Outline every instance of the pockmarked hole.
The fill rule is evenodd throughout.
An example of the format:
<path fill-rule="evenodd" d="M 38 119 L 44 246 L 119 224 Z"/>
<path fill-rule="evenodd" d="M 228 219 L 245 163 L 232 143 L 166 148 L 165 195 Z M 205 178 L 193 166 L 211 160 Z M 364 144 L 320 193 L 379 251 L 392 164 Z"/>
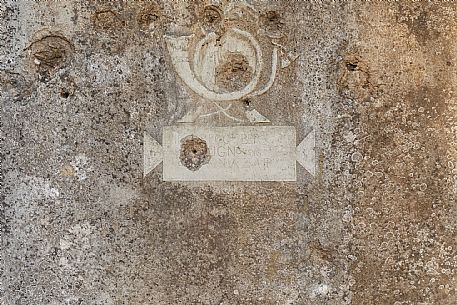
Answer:
<path fill-rule="evenodd" d="M 211 158 L 210 152 L 206 141 L 198 137 L 193 135 L 189 135 L 181 140 L 180 160 L 182 165 L 192 171 L 196 171 L 209 162 Z"/>
<path fill-rule="evenodd" d="M 120 27 L 124 25 L 124 21 L 120 19 L 119 15 L 115 12 L 111 10 L 104 10 L 102 11 L 97 11 L 93 16 L 93 22 L 96 27 L 104 31 L 113 31 L 120 28 Z"/>
<path fill-rule="evenodd" d="M 217 30 L 222 22 L 222 14 L 221 10 L 217 7 L 213 5 L 209 5 L 204 8 L 202 13 L 201 22 L 206 31 L 212 32 Z"/>
<path fill-rule="evenodd" d="M 70 96 L 70 92 L 68 90 L 64 89 L 62 89 L 60 93 L 60 95 L 61 97 L 66 99 L 67 98 Z"/>
<path fill-rule="evenodd" d="M 146 28 L 156 23 L 160 22 L 162 16 L 160 7 L 155 2 L 151 2 L 151 4 L 143 9 L 141 11 L 138 16 L 138 20 L 140 27 L 145 28 Z"/>
<path fill-rule="evenodd" d="M 346 66 L 349 71 L 353 71 L 357 70 L 358 66 L 358 64 L 356 63 L 347 63 Z"/>
<path fill-rule="evenodd" d="M 283 32 L 285 24 L 283 18 L 282 18 L 280 13 L 275 11 L 268 11 L 260 17 L 260 21 L 262 26 L 266 31 L 268 36 L 272 38 L 279 38 L 283 36 Z"/>
<path fill-rule="evenodd" d="M 220 64 L 216 68 L 216 83 L 219 87 L 228 92 L 232 92 L 244 88 L 251 80 L 253 76 L 253 70 L 249 64 L 248 60 L 243 54 L 239 53 L 227 53 L 221 60 Z"/>
<path fill-rule="evenodd" d="M 32 59 L 35 66 L 36 66 L 37 70 L 40 75 L 51 75 L 56 71 L 64 66 L 67 62 L 73 50 L 71 43 L 65 38 L 61 36 L 51 34 L 44 37 L 33 42 L 30 47 Z"/>

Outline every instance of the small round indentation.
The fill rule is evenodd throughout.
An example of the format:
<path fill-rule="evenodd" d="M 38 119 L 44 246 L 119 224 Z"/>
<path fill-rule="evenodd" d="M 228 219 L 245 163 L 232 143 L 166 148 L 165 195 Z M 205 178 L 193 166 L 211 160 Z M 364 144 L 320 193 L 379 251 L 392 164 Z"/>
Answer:
<path fill-rule="evenodd" d="M 352 71 L 356 71 L 358 68 L 358 62 L 347 62 L 346 65 L 347 70 Z"/>
<path fill-rule="evenodd" d="M 56 68 L 60 66 L 66 60 L 69 55 L 71 51 L 71 45 L 67 40 L 62 37 L 49 35 L 45 37 L 40 40 L 34 42 L 31 47 L 33 56 L 34 56 L 34 61 L 36 65 L 42 65 L 46 66 L 50 68 Z"/>
<path fill-rule="evenodd" d="M 54 72 L 64 67 L 70 58 L 73 51 L 73 46 L 67 39 L 59 35 L 50 33 L 34 41 L 29 48 L 31 52 L 31 58 L 35 67 L 39 74 L 43 79 L 47 79 Z"/>
<path fill-rule="evenodd" d="M 239 53 L 228 53 L 223 59 L 221 64 L 216 67 L 216 84 L 221 88 L 229 92 L 240 90 L 247 86 L 251 80 L 253 76 L 253 70 L 250 66 L 247 59 L 243 54 Z"/>
<path fill-rule="evenodd" d="M 67 89 L 63 88 L 62 88 L 60 92 L 60 95 L 61 97 L 66 99 L 67 98 L 70 96 L 70 92 Z"/>
<path fill-rule="evenodd" d="M 198 137 L 193 135 L 189 135 L 181 140 L 181 144 L 180 159 L 181 163 L 187 168 L 192 171 L 196 171 L 209 162 L 211 158 L 210 154 L 209 149 L 206 142 L 202 139 Z"/>
<path fill-rule="evenodd" d="M 220 25 L 222 21 L 222 14 L 220 10 L 216 6 L 210 5 L 204 8 L 202 13 L 201 22 L 203 26 L 208 32 L 212 32 L 217 30 Z"/>
<path fill-rule="evenodd" d="M 122 22 L 119 17 L 118 14 L 110 10 L 102 10 L 104 11 L 99 11 L 94 14 L 93 18 L 93 22 L 96 27 L 105 31 L 110 31 L 115 30 L 121 27 L 122 26 Z"/>
<path fill-rule="evenodd" d="M 251 100 L 248 98 L 247 98 L 243 100 L 242 101 L 244 105 L 244 108 L 247 110 L 252 110 L 253 108 Z"/>
<path fill-rule="evenodd" d="M 278 12 L 274 11 L 268 11 L 260 17 L 260 19 L 262 26 L 266 32 L 269 37 L 274 38 L 280 38 L 283 36 L 284 24 L 283 20 L 281 16 Z"/>
<path fill-rule="evenodd" d="M 162 17 L 161 10 L 159 6 L 154 2 L 152 4 L 146 7 L 141 10 L 138 16 L 138 22 L 141 28 L 148 28 L 154 25 L 159 22 Z"/>

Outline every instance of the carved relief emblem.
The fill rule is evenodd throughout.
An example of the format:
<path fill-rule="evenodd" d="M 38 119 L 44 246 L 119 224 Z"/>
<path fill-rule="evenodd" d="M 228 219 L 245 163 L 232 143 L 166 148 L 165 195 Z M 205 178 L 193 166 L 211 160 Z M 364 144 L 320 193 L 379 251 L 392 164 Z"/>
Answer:
<path fill-rule="evenodd" d="M 234 118 L 229 114 L 232 103 L 263 94 L 273 85 L 278 67 L 278 50 L 279 44 L 275 44 L 274 39 L 282 36 L 277 30 L 270 27 L 260 28 L 262 18 L 254 9 L 247 4 L 233 3 L 221 8 L 211 5 L 204 8 L 201 17 L 190 33 L 168 34 L 165 37 L 172 63 L 181 80 L 195 93 L 199 96 L 201 102 L 212 102 L 211 106 L 206 103 L 202 103 L 198 114 L 188 114 L 184 121 L 193 122 L 199 117 L 207 116 L 212 113 L 203 113 L 215 107 L 217 113 L 222 113 L 236 121 L 267 122 L 269 121 L 253 109 L 247 109 L 244 118 Z M 283 68 L 289 62 L 286 58 L 283 62 Z M 230 102 L 222 104 L 217 102 Z"/>
<path fill-rule="evenodd" d="M 283 35 L 282 30 L 283 25 L 277 13 L 271 12 L 260 14 L 246 3 L 238 1 L 224 6 L 207 5 L 199 13 L 198 22 L 193 25 L 171 28 L 165 39 L 172 65 L 183 84 L 190 89 L 192 108 L 179 120 L 177 125 L 163 127 L 162 145 L 146 133 L 144 137 L 144 176 L 152 171 L 159 163 L 163 162 L 162 178 L 166 181 L 296 181 L 296 163 L 300 163 L 309 174 L 315 175 L 315 131 L 309 132 L 297 146 L 296 129 L 292 126 L 245 126 L 258 123 L 270 123 L 269 119 L 253 108 L 250 99 L 261 96 L 273 86 L 279 69 L 287 67 L 295 58 L 291 58 L 285 48 L 279 42 Z M 223 122 L 224 128 L 217 120 L 212 120 L 216 115 Z M 209 123 L 199 124 L 208 119 Z"/>

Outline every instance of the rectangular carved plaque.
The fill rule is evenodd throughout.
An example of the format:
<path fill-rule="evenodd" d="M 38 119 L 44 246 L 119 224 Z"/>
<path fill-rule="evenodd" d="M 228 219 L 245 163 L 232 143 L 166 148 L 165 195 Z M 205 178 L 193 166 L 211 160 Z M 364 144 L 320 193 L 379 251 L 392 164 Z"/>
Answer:
<path fill-rule="evenodd" d="M 163 180 L 169 181 L 296 181 L 296 135 L 294 127 L 286 126 L 248 126 L 226 127 L 169 126 L 163 129 Z"/>

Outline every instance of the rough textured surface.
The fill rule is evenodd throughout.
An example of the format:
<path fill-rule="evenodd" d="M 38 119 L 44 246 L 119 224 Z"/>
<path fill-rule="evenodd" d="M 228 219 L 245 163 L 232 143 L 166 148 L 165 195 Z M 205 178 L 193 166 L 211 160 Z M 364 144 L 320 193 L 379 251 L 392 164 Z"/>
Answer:
<path fill-rule="evenodd" d="M 0 74 L 2 159 L 0 305 L 115 304 L 336 304 L 457 304 L 457 203 L 457 102 L 457 4 L 452 1 L 250 1 L 251 9 L 235 8 L 225 15 L 228 1 L 9 1 L 0 1 Z M 255 109 L 276 125 L 295 126 L 299 140 L 315 129 L 318 169 L 314 177 L 301 169 L 296 182 L 162 182 L 160 166 L 143 178 L 143 135 L 145 131 L 160 140 L 163 126 L 178 124 L 183 117 L 197 124 L 225 126 L 247 124 L 240 121 L 247 109 Z M 244 45 L 247 39 L 231 37 L 227 29 L 240 26 L 258 40 L 263 52 L 263 67 L 258 80 L 265 87 L 272 71 L 275 47 L 282 62 L 271 88 L 262 94 L 237 101 L 228 109 L 206 102 L 186 85 L 175 71 L 164 35 L 180 33 L 215 32 L 223 48 L 225 38 Z M 214 85 L 203 72 L 195 76 L 221 92 L 241 88 L 250 80 L 257 64 L 247 53 L 226 58 Z M 202 63 L 211 64 L 211 58 L 200 57 Z"/>

